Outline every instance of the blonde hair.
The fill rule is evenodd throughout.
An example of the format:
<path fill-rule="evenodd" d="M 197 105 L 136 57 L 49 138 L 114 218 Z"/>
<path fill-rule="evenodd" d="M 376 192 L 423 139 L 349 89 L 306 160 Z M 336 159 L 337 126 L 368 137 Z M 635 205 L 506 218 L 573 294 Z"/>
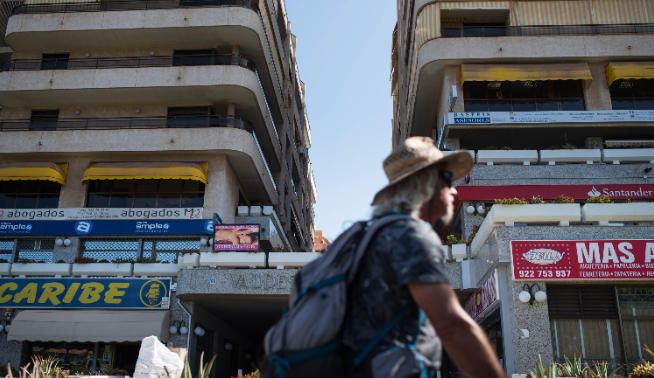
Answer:
<path fill-rule="evenodd" d="M 389 212 L 402 212 L 409 213 L 411 216 L 418 217 L 420 209 L 425 202 L 429 200 L 440 186 L 438 169 L 430 168 L 421 170 L 387 189 L 374 207 L 372 213 L 373 218 Z"/>

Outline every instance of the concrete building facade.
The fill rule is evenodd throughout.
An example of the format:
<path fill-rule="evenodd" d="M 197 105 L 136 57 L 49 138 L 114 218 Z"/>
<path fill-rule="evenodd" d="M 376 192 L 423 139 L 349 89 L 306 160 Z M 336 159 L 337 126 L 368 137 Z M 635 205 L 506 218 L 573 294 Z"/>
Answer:
<path fill-rule="evenodd" d="M 651 254 L 654 243 L 654 183 L 651 172 L 654 161 L 654 75 L 654 49 L 652 43 L 654 4 L 650 1 L 575 0 L 569 1 L 464 1 L 398 0 L 392 52 L 393 145 L 412 135 L 432 136 L 441 150 L 468 149 L 476 162 L 471 174 L 458 184 L 458 208 L 455 223 L 441 234 L 460 241 L 450 246 L 451 264 L 459 266 L 460 278 L 455 282 L 467 311 L 485 328 L 508 374 L 524 374 L 535 368 L 539 355 L 545 363 L 578 357 L 589 363 L 606 360 L 612 367 L 627 369 L 635 363 L 650 358 L 644 348 L 654 342 L 652 316 L 654 305 Z M 442 376 L 459 376 L 456 366 L 445 364 Z"/>
<path fill-rule="evenodd" d="M 313 251 L 315 185 L 309 152 L 312 140 L 304 103 L 305 93 L 295 59 L 295 37 L 291 32 L 282 0 L 86 0 L 2 1 L 0 57 L 0 225 L 0 308 L 4 309 L 0 339 L 0 364 L 20 365 L 36 354 L 57 356 L 78 370 L 132 371 L 140 338 L 154 334 L 171 347 L 187 348 L 193 362 L 203 353 L 218 356 L 214 377 L 226 377 L 254 370 L 264 330 L 281 314 L 295 269 L 314 257 L 313 253 L 283 253 L 282 251 Z M 220 224 L 258 227 L 256 234 L 227 236 L 221 241 L 213 228 Z M 93 287 L 119 290 L 94 301 Z M 33 335 L 37 329 L 58 329 L 60 334 Z M 127 305 L 130 295 L 140 296 L 140 302 Z M 121 319 L 128 315 L 137 322 L 131 326 Z M 137 332 L 116 332 L 120 325 Z M 102 326 L 83 325 L 93 319 Z M 227 251 L 217 253 L 219 242 Z M 80 330 L 97 329 L 99 334 Z M 139 319 L 151 327 L 138 325 Z"/>

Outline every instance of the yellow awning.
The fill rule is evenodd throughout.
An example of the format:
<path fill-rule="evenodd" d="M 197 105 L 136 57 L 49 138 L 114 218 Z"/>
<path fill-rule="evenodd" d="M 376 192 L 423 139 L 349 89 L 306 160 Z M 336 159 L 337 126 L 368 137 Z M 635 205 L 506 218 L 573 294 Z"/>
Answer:
<path fill-rule="evenodd" d="M 42 180 L 55 182 L 62 185 L 65 183 L 66 169 L 66 164 L 59 165 L 54 163 L 7 163 L 3 164 L 0 164 L 0 181 L 37 181 Z"/>
<path fill-rule="evenodd" d="M 615 81 L 621 79 L 654 79 L 654 62 L 613 62 L 608 64 L 606 68 L 607 79 L 609 86 Z"/>
<path fill-rule="evenodd" d="M 95 163 L 90 165 L 84 172 L 82 180 L 83 182 L 91 180 L 128 180 L 151 179 L 194 180 L 207 184 L 207 164 L 183 163 L 153 163 L 145 162 L 143 163 Z"/>
<path fill-rule="evenodd" d="M 559 63 L 555 64 L 463 64 L 461 68 L 461 80 L 463 84 L 466 81 L 522 81 L 545 80 L 592 80 L 592 76 L 588 64 L 584 63 Z"/>

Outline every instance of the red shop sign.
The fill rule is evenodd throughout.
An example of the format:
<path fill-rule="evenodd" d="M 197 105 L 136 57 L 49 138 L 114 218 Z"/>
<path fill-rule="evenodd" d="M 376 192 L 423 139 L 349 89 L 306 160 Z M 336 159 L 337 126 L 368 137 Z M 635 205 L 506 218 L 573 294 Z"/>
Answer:
<path fill-rule="evenodd" d="M 527 240 L 511 241 L 511 249 L 514 277 L 516 281 L 529 281 L 540 280 L 545 281 L 568 280 L 654 280 L 654 239 L 631 239 L 627 240 Z"/>
<path fill-rule="evenodd" d="M 523 185 L 501 186 L 457 186 L 458 195 L 457 197 L 459 201 L 490 201 L 501 198 L 512 198 L 514 197 L 527 199 L 538 195 L 544 199 L 553 199 L 561 195 L 572 197 L 576 199 L 581 200 L 602 195 L 614 199 L 650 200 L 654 201 L 654 184 L 588 184 L 586 185 Z"/>
<path fill-rule="evenodd" d="M 478 320 L 486 316 L 486 313 L 489 308 L 499 301 L 499 295 L 497 270 L 493 270 L 489 276 L 481 283 L 479 288 L 475 289 L 472 295 L 465 304 L 465 309 L 473 319 Z"/>

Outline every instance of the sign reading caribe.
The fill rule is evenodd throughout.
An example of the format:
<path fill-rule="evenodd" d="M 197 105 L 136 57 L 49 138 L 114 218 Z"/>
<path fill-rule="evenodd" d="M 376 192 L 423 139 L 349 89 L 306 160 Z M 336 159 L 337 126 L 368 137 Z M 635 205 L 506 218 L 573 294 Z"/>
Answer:
<path fill-rule="evenodd" d="M 170 300 L 171 284 L 171 278 L 144 279 L 140 278 L 95 279 L 89 278 L 0 278 L 0 308 L 65 308 L 108 309 L 168 309 Z"/>
<path fill-rule="evenodd" d="M 592 280 L 654 280 L 654 240 L 629 239 L 627 240 L 531 240 L 511 241 L 511 248 L 514 276 L 515 280 Z"/>

